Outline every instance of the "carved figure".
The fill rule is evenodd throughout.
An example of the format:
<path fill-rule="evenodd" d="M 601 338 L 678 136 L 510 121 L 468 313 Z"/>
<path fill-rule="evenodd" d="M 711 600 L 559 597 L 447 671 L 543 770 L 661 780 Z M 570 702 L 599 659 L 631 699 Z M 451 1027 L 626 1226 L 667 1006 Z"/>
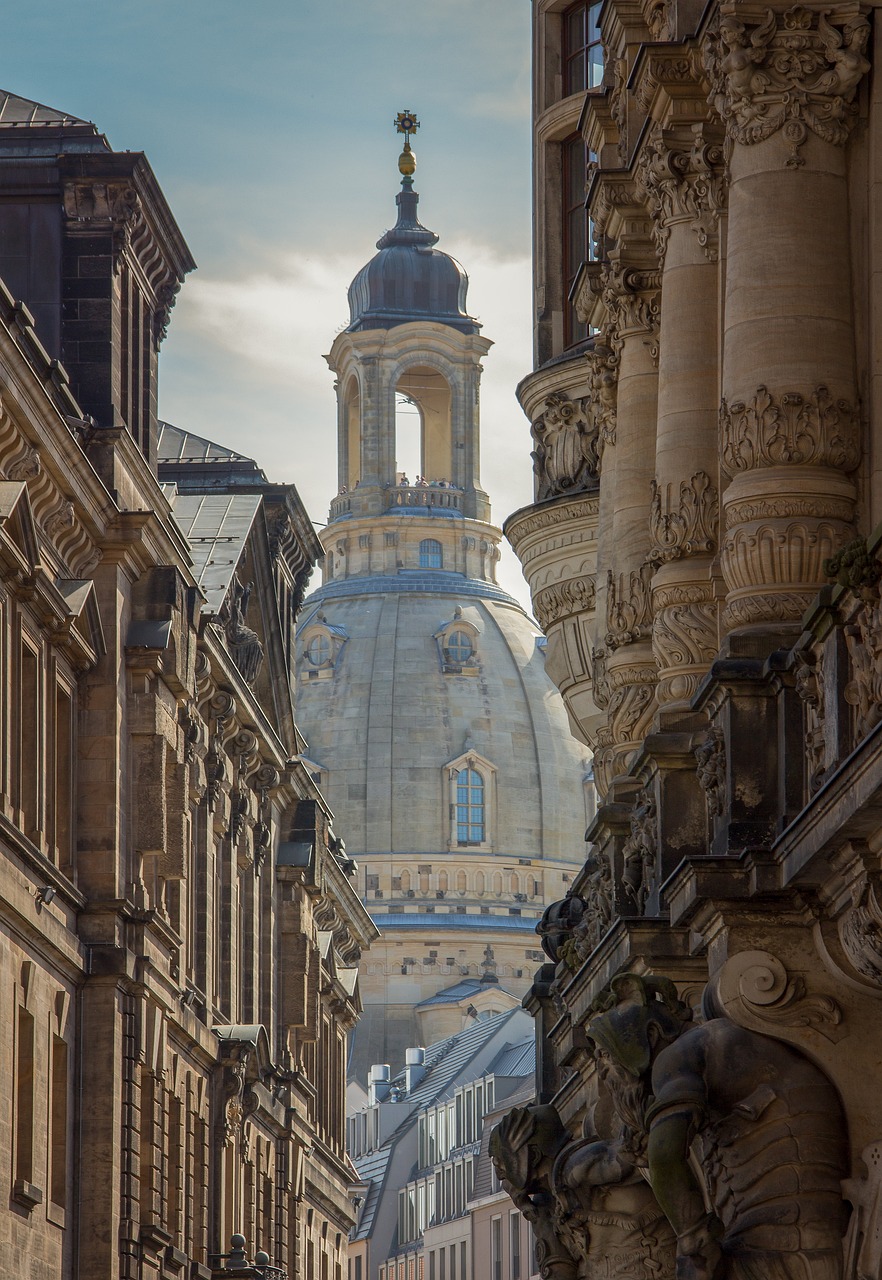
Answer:
<path fill-rule="evenodd" d="M 600 1011 L 589 1021 L 599 1075 L 622 1122 L 625 1142 L 639 1155 L 644 1151 L 651 1185 L 677 1236 L 677 1276 L 682 1280 L 841 1280 L 844 1216 L 840 1182 L 846 1170 L 847 1146 L 845 1120 L 836 1090 L 816 1066 L 791 1047 L 742 1028 L 722 1016 L 696 1026 L 669 979 L 624 974 L 616 977 L 598 1002 Z M 696 1165 L 702 1172 L 704 1187 L 697 1180 Z"/>
<path fill-rule="evenodd" d="M 252 586 L 244 587 L 234 578 L 226 604 L 225 634 L 231 649 L 233 658 L 243 677 L 249 685 L 254 683 L 262 665 L 264 656 L 263 644 L 258 636 L 245 622 Z"/>
<path fill-rule="evenodd" d="M 534 1229 L 543 1280 L 567 1280 L 578 1275 L 588 1280 L 674 1280 L 674 1237 L 650 1189 L 631 1157 L 619 1144 L 590 1137 L 572 1143 L 554 1107 L 535 1105 L 510 1111 L 490 1137 L 490 1154 L 502 1184 Z"/>
<path fill-rule="evenodd" d="M 623 862 L 622 885 L 624 892 L 632 901 L 638 913 L 643 914 L 656 877 L 655 869 L 657 846 L 656 824 L 657 812 L 655 800 L 645 792 L 631 815 L 631 834 L 622 847 Z"/>

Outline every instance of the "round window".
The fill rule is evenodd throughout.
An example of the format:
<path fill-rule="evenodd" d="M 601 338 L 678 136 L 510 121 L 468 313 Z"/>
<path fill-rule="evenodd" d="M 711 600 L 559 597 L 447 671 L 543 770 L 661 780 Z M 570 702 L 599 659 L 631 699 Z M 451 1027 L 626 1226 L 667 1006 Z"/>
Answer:
<path fill-rule="evenodd" d="M 318 667 L 327 663 L 331 656 L 331 644 L 329 636 L 324 633 L 319 633 L 310 640 L 307 646 L 307 658 L 312 665 Z"/>
<path fill-rule="evenodd" d="M 473 650 L 471 638 L 465 631 L 457 630 L 449 633 L 446 646 L 449 660 L 455 663 L 463 664 L 471 657 Z"/>

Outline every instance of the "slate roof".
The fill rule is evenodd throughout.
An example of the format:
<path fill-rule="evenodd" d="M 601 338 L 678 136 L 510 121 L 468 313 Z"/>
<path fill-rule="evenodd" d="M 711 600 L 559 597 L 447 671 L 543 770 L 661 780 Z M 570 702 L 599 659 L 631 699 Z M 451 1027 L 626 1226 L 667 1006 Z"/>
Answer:
<path fill-rule="evenodd" d="M 534 932 L 540 915 L 518 917 L 497 915 L 487 916 L 462 913 L 422 913 L 410 912 L 398 914 L 385 912 L 379 913 L 373 911 L 367 906 L 373 920 L 380 929 L 412 929 L 429 930 L 433 935 L 437 930 L 453 929 L 480 930 L 495 929 Z"/>
<path fill-rule="evenodd" d="M 437 992 L 418 1003 L 417 1008 L 424 1008 L 429 1006 L 452 1003 L 458 1003 L 464 999 L 478 994 L 487 989 L 490 984 L 484 983 L 479 979 L 469 978 Z"/>
<path fill-rule="evenodd" d="M 360 1182 L 370 1183 L 357 1227 L 350 1238 L 354 1240 L 363 1239 L 371 1234 L 377 1210 L 379 1206 L 388 1168 L 394 1149 L 393 1145 L 388 1144 L 354 1162 Z"/>
<path fill-rule="evenodd" d="M 215 614 L 219 611 L 229 590 L 232 578 L 262 501 L 260 494 L 198 494 L 178 493 L 173 498 L 172 513 L 183 535 L 189 543 L 193 562 L 194 573 L 206 598 L 203 613 Z"/>
<path fill-rule="evenodd" d="M 488 582 L 467 578 L 460 574 L 450 571 L 411 570 L 392 575 L 367 575 L 337 580 L 332 579 L 310 595 L 306 605 L 316 605 L 335 598 L 376 594 L 385 595 L 409 592 L 445 596 L 475 596 L 508 604 L 523 612 L 522 606 L 504 590 Z"/>
<path fill-rule="evenodd" d="M 535 1070 L 535 1037 L 531 1035 L 504 1048 L 490 1066 L 487 1072 L 499 1076 L 529 1076 L 532 1081 Z"/>
<path fill-rule="evenodd" d="M 484 1046 L 486 1042 L 496 1036 L 512 1019 L 520 1017 L 522 1012 L 519 1007 L 508 1012 L 477 1020 L 469 1027 L 427 1048 L 425 1054 L 426 1075 L 417 1087 L 407 1097 L 408 1110 L 420 1110 L 443 1098 L 450 1089 L 456 1085 L 459 1075 Z M 406 1078 L 403 1070 L 393 1079 L 400 1082 Z"/>

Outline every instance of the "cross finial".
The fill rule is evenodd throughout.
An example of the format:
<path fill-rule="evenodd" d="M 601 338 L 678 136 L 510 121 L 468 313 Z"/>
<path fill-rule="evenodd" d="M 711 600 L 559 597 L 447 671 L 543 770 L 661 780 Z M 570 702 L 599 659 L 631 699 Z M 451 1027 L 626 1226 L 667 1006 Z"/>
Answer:
<path fill-rule="evenodd" d="M 416 157 L 410 146 L 410 136 L 421 126 L 417 118 L 415 112 L 406 110 L 398 113 L 394 122 L 397 131 L 405 135 L 404 147 L 399 159 L 399 170 L 403 177 L 402 186 L 409 189 L 413 184 L 412 180 L 416 165 Z"/>

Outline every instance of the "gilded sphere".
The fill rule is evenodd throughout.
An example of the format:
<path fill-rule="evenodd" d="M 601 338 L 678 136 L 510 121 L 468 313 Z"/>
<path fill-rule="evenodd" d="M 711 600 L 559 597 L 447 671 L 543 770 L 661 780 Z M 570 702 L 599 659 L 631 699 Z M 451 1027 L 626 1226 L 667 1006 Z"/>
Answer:
<path fill-rule="evenodd" d="M 411 176 L 415 172 L 416 164 L 416 155 L 409 147 L 405 147 L 399 158 L 398 166 L 401 174 L 407 176 Z"/>

